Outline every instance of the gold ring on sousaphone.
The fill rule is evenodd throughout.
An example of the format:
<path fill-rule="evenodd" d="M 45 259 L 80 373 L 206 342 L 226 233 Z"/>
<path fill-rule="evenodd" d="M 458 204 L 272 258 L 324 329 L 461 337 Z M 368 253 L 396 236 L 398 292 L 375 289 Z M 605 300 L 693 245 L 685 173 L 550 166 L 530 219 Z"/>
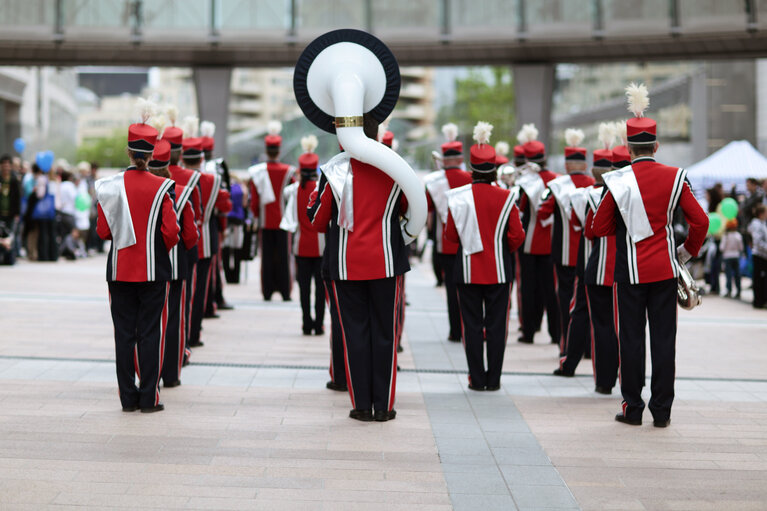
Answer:
<path fill-rule="evenodd" d="M 335 128 L 360 127 L 364 127 L 364 120 L 363 116 L 344 116 L 342 117 L 335 117 L 333 124 L 334 124 Z"/>

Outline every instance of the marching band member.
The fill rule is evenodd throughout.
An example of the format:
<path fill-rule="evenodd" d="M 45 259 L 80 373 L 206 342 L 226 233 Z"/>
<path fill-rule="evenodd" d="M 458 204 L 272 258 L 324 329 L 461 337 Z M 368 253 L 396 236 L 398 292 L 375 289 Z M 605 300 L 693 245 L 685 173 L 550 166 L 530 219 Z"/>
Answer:
<path fill-rule="evenodd" d="M 155 176 L 145 170 L 158 135 L 157 130 L 146 123 L 151 114 L 152 104 L 142 100 L 140 104 L 142 123 L 130 125 L 128 132 L 128 155 L 132 164 L 122 173 L 98 180 L 95 185 L 97 196 L 97 232 L 100 238 L 112 240 L 107 261 L 107 277 L 110 299 L 110 307 L 114 325 L 117 379 L 123 411 L 130 412 L 139 409 L 146 414 L 165 409 L 159 399 L 159 386 L 167 318 L 168 282 L 171 278 L 171 266 L 168 252 L 178 244 L 179 227 L 171 196 L 173 181 Z M 139 387 L 135 383 L 136 372 L 139 377 Z"/>
<path fill-rule="evenodd" d="M 446 294 L 449 325 L 448 341 L 459 342 L 462 338 L 460 313 L 455 276 L 453 269 L 459 244 L 446 239 L 444 228 L 447 222 L 448 212 L 447 193 L 451 190 L 471 183 L 471 174 L 461 169 L 461 165 L 463 161 L 462 142 L 457 140 L 458 130 L 456 124 L 450 123 L 442 126 L 442 131 L 447 141 L 441 146 L 443 170 L 433 172 L 426 176 L 424 180 L 427 194 L 428 209 L 433 212 L 436 225 L 436 243 L 435 248 L 438 260 L 438 264 L 442 271 Z"/>
<path fill-rule="evenodd" d="M 171 276 L 169 284 L 165 348 L 161 373 L 164 388 L 180 386 L 180 375 L 185 356 L 185 348 L 188 326 L 186 308 L 187 302 L 186 298 L 187 288 L 186 272 L 189 266 L 188 254 L 191 249 L 196 248 L 199 236 L 194 212 L 190 198 L 196 188 L 184 186 L 174 182 L 176 216 L 180 226 L 180 243 L 169 251 L 171 266 Z M 152 174 L 171 179 L 171 174 L 168 169 L 170 161 L 171 146 L 167 140 L 159 139 L 156 143 L 148 169 Z M 162 128 L 158 128 L 158 132 L 162 132 Z"/>
<path fill-rule="evenodd" d="M 612 154 L 610 147 L 614 134 L 612 124 L 602 123 L 599 127 L 599 138 L 603 148 L 593 151 L 592 174 L 598 184 L 573 190 L 570 197 L 571 209 L 571 223 L 580 236 L 579 248 L 576 267 L 575 288 L 571 309 L 564 355 L 560 357 L 560 367 L 553 372 L 558 376 L 574 376 L 575 370 L 584 354 L 591 354 L 597 392 L 609 394 L 614 385 L 617 372 L 617 344 L 611 315 L 604 313 L 612 310 L 611 289 L 605 289 L 608 293 L 609 302 L 600 301 L 599 305 L 606 310 L 593 311 L 601 321 L 608 321 L 600 324 L 590 316 L 594 308 L 590 306 L 587 285 L 596 284 L 596 278 L 585 280 L 596 275 L 587 273 L 586 266 L 594 259 L 594 264 L 599 264 L 608 258 L 614 259 L 614 236 L 611 245 L 600 244 L 600 238 L 595 241 L 589 225 L 593 218 L 593 209 L 589 204 L 598 204 L 602 190 L 602 175 L 612 169 Z M 598 357 L 594 354 L 598 343 L 601 350 Z M 608 370 L 604 369 L 612 365 L 612 381 Z M 601 374 L 597 373 L 597 363 L 599 363 Z M 612 274 L 609 278 L 611 287 Z M 611 248 L 613 253 L 607 253 Z"/>
<path fill-rule="evenodd" d="M 677 322 L 677 294 L 679 267 L 699 252 L 708 230 L 708 217 L 694 197 L 684 169 L 663 165 L 655 161 L 654 154 L 657 150 L 656 122 L 642 115 L 649 105 L 648 89 L 643 85 L 631 84 L 626 90 L 630 110 L 635 116 L 627 121 L 628 148 L 632 159 L 630 166 L 603 175 L 608 191 L 600 203 L 593 220 L 593 231 L 596 236 L 616 235 L 615 287 L 620 357 L 621 390 L 623 397 L 622 410 L 614 419 L 628 425 L 641 425 L 645 403 L 641 396 L 645 371 L 645 327 L 649 320 L 652 368 L 650 408 L 656 427 L 668 427 L 674 394 L 675 350 Z M 676 247 L 672 224 L 673 212 L 680 207 L 689 226 L 687 239 L 682 246 Z"/>
<path fill-rule="evenodd" d="M 522 323 L 522 334 L 517 341 L 524 343 L 533 343 L 534 334 L 540 327 L 545 306 L 549 333 L 552 343 L 560 344 L 560 323 L 554 272 L 551 255 L 551 225 L 542 223 L 538 217 L 545 189 L 550 181 L 556 178 L 557 174 L 546 169 L 546 153 L 544 144 L 537 140 L 538 132 L 534 125 L 528 124 L 523 126 L 518 137 L 523 146 L 526 160 L 530 164 L 527 169 L 523 168 L 516 182 L 522 190 L 519 206 L 526 237 L 522 250 L 518 254 L 520 265 L 520 280 Z"/>
<path fill-rule="evenodd" d="M 551 196 L 543 203 L 538 216 L 541 221 L 545 222 L 554 214 L 551 252 L 557 278 L 557 290 L 561 328 L 560 347 L 560 358 L 566 357 L 566 345 L 570 314 L 570 307 L 574 295 L 576 280 L 576 266 L 580 243 L 580 228 L 570 221 L 572 213 L 571 196 L 576 189 L 591 186 L 595 180 L 587 174 L 586 149 L 579 146 L 584 137 L 583 131 L 575 129 L 566 129 L 564 138 L 568 144 L 565 148 L 565 167 L 567 174 L 550 181 L 547 186 Z"/>
<path fill-rule="evenodd" d="M 220 211 L 227 211 L 232 207 L 228 197 L 221 189 L 221 175 L 201 171 L 203 152 L 201 138 L 197 137 L 197 118 L 185 118 L 184 129 L 185 137 L 182 142 L 182 156 L 185 167 L 197 173 L 200 187 L 202 216 L 200 224 L 200 235 L 198 243 L 198 259 L 192 307 L 191 329 L 189 347 L 200 347 L 204 345 L 200 335 L 202 321 L 211 288 L 212 276 L 212 256 L 217 253 L 218 245 L 218 237 L 212 224 L 217 221 L 213 214 L 216 207 Z"/>
<path fill-rule="evenodd" d="M 305 212 L 305 208 L 317 186 L 317 177 L 318 157 L 315 151 L 318 141 L 316 136 L 310 135 L 301 138 L 301 145 L 304 152 L 299 158 L 300 181 L 289 185 L 285 189 L 283 195 L 286 201 L 285 211 L 280 226 L 283 230 L 293 233 L 293 251 L 296 263 L 296 279 L 299 285 L 300 301 L 303 314 L 302 330 L 304 335 L 324 335 L 325 291 L 321 273 L 322 257 L 325 245 L 324 234 L 320 233 L 314 228 Z M 315 297 L 314 318 L 312 318 L 311 301 L 311 286 L 313 280 L 315 288 Z"/>
<path fill-rule="evenodd" d="M 474 128 L 475 145 L 470 148 L 470 163 L 473 183 L 448 191 L 448 218 L 445 230 L 447 239 L 459 246 L 453 270 L 457 285 L 463 329 L 463 338 L 469 373 L 469 389 L 478 391 L 499 389 L 508 328 L 513 270 L 511 255 L 524 241 L 524 234 L 515 203 L 516 198 L 512 192 L 494 185 L 496 178 L 496 152 L 489 142 L 492 125 L 480 121 Z M 487 342 L 487 369 L 484 362 L 484 347 Z"/>
<path fill-rule="evenodd" d="M 253 215 L 259 222 L 261 241 L 261 277 L 262 293 L 265 300 L 270 301 L 273 293 L 277 291 L 282 295 L 283 301 L 289 301 L 292 284 L 290 274 L 288 233 L 279 227 L 283 216 L 283 192 L 285 187 L 294 181 L 295 168 L 279 161 L 282 139 L 280 135 L 282 124 L 278 121 L 270 121 L 267 128 L 268 134 L 265 139 L 267 162 L 254 165 L 248 169 L 251 179 L 250 183 L 251 209 Z"/>
<path fill-rule="evenodd" d="M 320 183 L 308 210 L 309 217 L 318 231 L 326 233 L 328 271 L 331 281 L 330 298 L 338 309 L 345 352 L 347 382 L 352 402 L 351 418 L 363 421 L 387 421 L 395 418 L 394 404 L 396 384 L 396 345 L 400 291 L 404 273 L 410 269 L 399 217 L 405 210 L 405 201 L 399 187 L 387 174 L 372 166 L 351 158 L 347 153 L 341 153 L 322 166 Z M 377 141 L 378 122 L 366 113 L 363 117 L 365 136 Z"/>

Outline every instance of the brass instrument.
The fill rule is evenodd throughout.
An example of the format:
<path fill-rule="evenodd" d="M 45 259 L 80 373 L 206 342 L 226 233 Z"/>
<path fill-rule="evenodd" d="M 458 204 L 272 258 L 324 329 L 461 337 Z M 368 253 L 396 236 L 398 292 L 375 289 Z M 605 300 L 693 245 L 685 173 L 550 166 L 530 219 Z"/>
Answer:
<path fill-rule="evenodd" d="M 699 287 L 687 268 L 686 265 L 681 263 L 678 264 L 679 268 L 678 287 L 677 299 L 679 306 L 686 310 L 691 310 L 702 303 L 702 298 Z"/>

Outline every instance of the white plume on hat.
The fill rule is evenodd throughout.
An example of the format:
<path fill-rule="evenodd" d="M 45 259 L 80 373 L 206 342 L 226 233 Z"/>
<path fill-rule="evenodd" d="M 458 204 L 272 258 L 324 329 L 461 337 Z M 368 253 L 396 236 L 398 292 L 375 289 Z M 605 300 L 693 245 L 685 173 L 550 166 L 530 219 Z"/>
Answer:
<path fill-rule="evenodd" d="M 171 126 L 175 126 L 176 121 L 178 116 L 178 109 L 175 105 L 167 104 L 165 107 L 165 112 L 169 122 Z"/>
<path fill-rule="evenodd" d="M 383 139 L 383 137 L 388 130 L 389 123 L 389 119 L 386 119 L 386 120 L 380 123 L 378 127 L 377 139 L 380 143 Z"/>
<path fill-rule="evenodd" d="M 145 98 L 139 97 L 136 102 L 136 108 L 138 112 L 139 117 L 142 123 L 146 124 L 149 119 L 153 116 L 157 108 L 155 103 Z"/>
<path fill-rule="evenodd" d="M 509 152 L 510 148 L 509 143 L 504 141 L 500 141 L 496 143 L 495 148 L 496 153 L 503 156 L 507 156 Z"/>
<path fill-rule="evenodd" d="M 159 133 L 158 139 L 162 137 L 162 134 L 167 122 L 166 116 L 162 114 L 158 114 L 153 117 L 150 123 L 150 125 L 154 127 Z"/>
<path fill-rule="evenodd" d="M 585 138 L 584 132 L 581 129 L 567 128 L 564 135 L 566 143 L 568 147 L 578 147 Z"/>
<path fill-rule="evenodd" d="M 598 138 L 604 150 L 605 149 L 610 149 L 615 138 L 616 134 L 616 123 L 611 123 L 603 122 L 599 124 L 598 131 Z"/>
<path fill-rule="evenodd" d="M 199 127 L 200 135 L 204 137 L 208 137 L 212 138 L 214 136 L 216 127 L 214 123 L 209 121 L 202 121 Z"/>
<path fill-rule="evenodd" d="M 272 120 L 267 123 L 267 131 L 269 135 L 279 135 L 282 130 L 282 124 L 280 121 L 276 120 Z"/>
<path fill-rule="evenodd" d="M 185 138 L 196 137 L 198 132 L 199 120 L 196 116 L 188 116 L 183 119 L 182 126 L 183 133 Z"/>
<path fill-rule="evenodd" d="M 622 145 L 627 145 L 627 128 L 626 121 L 618 121 L 613 123 L 613 130 L 617 138 L 618 138 Z"/>
<path fill-rule="evenodd" d="M 473 139 L 480 145 L 488 143 L 493 129 L 493 125 L 483 121 L 479 121 L 475 126 L 473 130 Z"/>
<path fill-rule="evenodd" d="M 518 131 L 517 138 L 521 145 L 522 144 L 537 140 L 539 131 L 532 122 L 528 124 L 524 124 L 519 132 Z"/>
<path fill-rule="evenodd" d="M 649 106 L 649 93 L 647 87 L 643 84 L 632 83 L 626 87 L 625 92 L 628 102 L 628 110 L 633 113 L 635 117 L 643 117 L 644 112 Z"/>
<path fill-rule="evenodd" d="M 448 142 L 452 142 L 456 140 L 458 135 L 458 128 L 456 124 L 452 123 L 448 123 L 442 126 L 441 130 Z"/>
<path fill-rule="evenodd" d="M 399 146 L 399 141 L 396 139 L 392 139 L 392 144 L 391 149 L 396 152 L 398 150 Z"/>
<path fill-rule="evenodd" d="M 305 153 L 313 153 L 318 145 L 318 140 L 316 136 L 312 134 L 302 137 L 300 141 L 300 145 Z"/>

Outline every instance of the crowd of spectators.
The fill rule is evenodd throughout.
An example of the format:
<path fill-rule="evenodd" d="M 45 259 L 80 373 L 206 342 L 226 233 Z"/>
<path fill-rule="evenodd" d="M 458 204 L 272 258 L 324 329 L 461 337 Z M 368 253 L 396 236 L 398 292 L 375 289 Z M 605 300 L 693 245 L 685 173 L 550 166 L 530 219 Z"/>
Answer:
<path fill-rule="evenodd" d="M 96 224 L 95 183 L 98 165 L 94 163 L 82 162 L 73 168 L 66 160 L 58 160 L 46 173 L 35 163 L 30 163 L 19 158 L 3 154 L 0 158 L 0 264 L 13 265 L 18 257 L 24 257 L 31 261 L 55 261 L 60 258 L 77 259 L 98 252 L 103 252 L 103 243 L 95 233 Z"/>

